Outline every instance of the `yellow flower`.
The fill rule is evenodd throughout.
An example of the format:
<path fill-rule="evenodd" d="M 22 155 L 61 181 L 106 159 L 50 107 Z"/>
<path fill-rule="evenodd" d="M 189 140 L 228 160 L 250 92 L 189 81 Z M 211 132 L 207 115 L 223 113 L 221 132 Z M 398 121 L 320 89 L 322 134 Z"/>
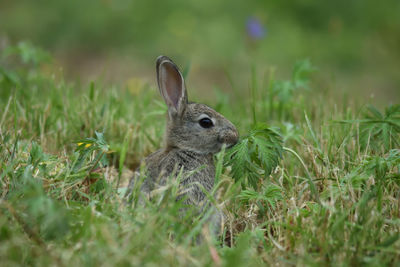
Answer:
<path fill-rule="evenodd" d="M 90 143 L 86 143 L 88 144 L 85 144 L 85 148 L 87 148 L 93 145 Z M 79 146 L 80 146 L 84 144 L 84 143 L 80 142 L 76 144 Z"/>

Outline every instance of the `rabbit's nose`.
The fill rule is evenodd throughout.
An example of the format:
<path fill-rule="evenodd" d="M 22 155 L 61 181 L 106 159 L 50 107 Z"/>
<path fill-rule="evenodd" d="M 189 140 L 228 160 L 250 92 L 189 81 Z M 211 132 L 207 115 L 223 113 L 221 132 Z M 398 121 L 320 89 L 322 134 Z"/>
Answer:
<path fill-rule="evenodd" d="M 239 136 L 239 135 L 236 129 L 234 128 L 227 128 L 226 130 L 222 132 L 218 139 L 219 139 L 219 142 L 224 143 L 226 144 L 228 148 L 232 147 L 233 146 L 238 142 Z"/>

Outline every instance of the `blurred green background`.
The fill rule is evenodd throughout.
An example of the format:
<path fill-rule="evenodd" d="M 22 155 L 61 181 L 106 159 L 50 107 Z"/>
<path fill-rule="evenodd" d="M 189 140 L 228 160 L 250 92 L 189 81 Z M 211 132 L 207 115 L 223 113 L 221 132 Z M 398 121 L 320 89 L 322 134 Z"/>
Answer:
<path fill-rule="evenodd" d="M 157 56 L 163 54 L 170 56 L 183 68 L 190 69 L 187 81 L 190 88 L 195 87 L 196 94 L 212 98 L 212 88 L 217 87 L 229 92 L 232 82 L 237 88 L 248 89 L 252 66 L 263 77 L 272 69 L 278 69 L 277 76 L 287 77 L 296 61 L 308 58 L 319 69 L 314 79 L 316 90 L 338 92 L 348 92 L 355 99 L 380 105 L 385 105 L 398 102 L 400 97 L 400 0 L 374 1 L 370 0 L 334 1 L 302 0 L 275 1 L 181 0 L 158 1 L 154 0 L 139 1 L 117 0 L 54 1 L 48 0 L 3 0 L 0 4 L 0 48 L 23 41 L 28 41 L 50 52 L 54 59 L 48 69 L 62 72 L 69 79 L 87 81 L 98 79 L 108 82 L 124 84 L 140 79 L 155 85 L 154 63 Z"/>

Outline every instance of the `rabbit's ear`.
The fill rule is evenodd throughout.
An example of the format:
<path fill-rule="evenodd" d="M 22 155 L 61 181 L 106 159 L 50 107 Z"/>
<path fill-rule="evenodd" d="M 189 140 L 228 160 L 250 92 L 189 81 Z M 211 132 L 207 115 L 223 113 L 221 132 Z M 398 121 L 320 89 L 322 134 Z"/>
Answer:
<path fill-rule="evenodd" d="M 164 99 L 164 100 L 168 107 L 168 111 L 171 118 L 177 117 L 182 115 L 185 109 L 188 102 L 186 90 L 183 77 L 178 68 L 172 61 L 172 60 L 165 56 L 159 56 L 157 59 L 156 70 L 157 68 L 157 79 L 158 85 L 160 92 Z"/>

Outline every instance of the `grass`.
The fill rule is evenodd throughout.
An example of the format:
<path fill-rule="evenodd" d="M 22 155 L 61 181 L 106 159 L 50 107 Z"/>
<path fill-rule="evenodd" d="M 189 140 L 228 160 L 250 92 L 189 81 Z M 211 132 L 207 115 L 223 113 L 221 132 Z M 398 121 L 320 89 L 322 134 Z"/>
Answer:
<path fill-rule="evenodd" d="M 309 78 L 314 68 L 307 60 L 296 64 L 291 79 L 280 81 L 269 75 L 267 81 L 260 79 L 253 69 L 250 93 L 234 89 L 230 96 L 217 90 L 215 101 L 209 104 L 233 121 L 241 133 L 242 156 L 229 151 L 216 157 L 218 201 L 227 213 L 223 236 L 215 238 L 209 232 L 205 218 L 192 215 L 189 208 L 186 216 L 178 216 L 183 204 L 175 201 L 177 183 L 173 180 L 144 205 L 140 205 L 138 189 L 133 195 L 133 206 L 123 206 L 122 197 L 130 171 L 138 167 L 141 159 L 162 145 L 165 107 L 158 96 L 156 88 L 140 84 L 124 87 L 103 85 L 97 81 L 85 86 L 64 81 L 57 72 L 49 73 L 43 70 L 44 52 L 28 46 L 12 50 L 2 57 L 0 73 L 0 262 L 5 266 L 28 265 L 85 265 L 114 266 L 143 265 L 248 266 L 269 265 L 393 265 L 400 261 L 400 149 L 400 107 L 393 106 L 382 112 L 372 107 L 342 105 L 319 94 Z M 258 136 L 260 122 L 269 134 Z"/>

